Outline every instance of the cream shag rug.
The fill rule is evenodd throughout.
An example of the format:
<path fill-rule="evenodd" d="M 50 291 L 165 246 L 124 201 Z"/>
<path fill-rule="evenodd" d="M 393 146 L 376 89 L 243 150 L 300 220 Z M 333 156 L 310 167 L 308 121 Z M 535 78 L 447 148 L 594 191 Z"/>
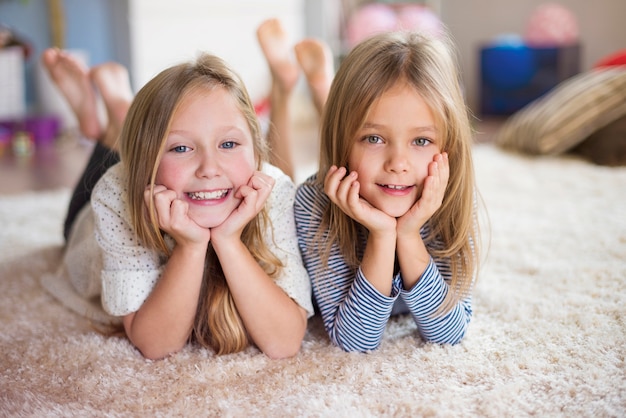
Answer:
<path fill-rule="evenodd" d="M 427 345 L 421 342 L 409 317 L 392 319 L 380 350 L 369 354 L 346 353 L 329 345 L 319 318 L 312 319 L 300 353 L 292 359 L 271 361 L 253 347 L 239 354 L 218 357 L 206 350 L 190 347 L 162 361 L 146 361 L 125 339 L 101 337 L 85 320 L 65 308 L 45 292 L 37 280 L 43 272 L 52 270 L 59 257 L 62 242 L 61 225 L 70 190 L 0 197 L 0 416 L 366 416 L 509 416 L 626 417 L 626 168 L 603 168 L 569 157 L 524 157 L 506 153 L 490 145 L 475 145 L 475 159 L 479 186 L 488 212 L 491 229 L 489 248 L 474 298 L 475 315 L 465 340 L 458 346 Z"/>

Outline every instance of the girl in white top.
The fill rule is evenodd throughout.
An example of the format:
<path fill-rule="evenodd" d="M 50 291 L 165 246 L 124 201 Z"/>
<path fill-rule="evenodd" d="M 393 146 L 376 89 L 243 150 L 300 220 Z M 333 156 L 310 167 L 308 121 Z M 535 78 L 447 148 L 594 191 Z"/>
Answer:
<path fill-rule="evenodd" d="M 272 358 L 292 356 L 298 351 L 306 329 L 307 318 L 313 314 L 309 279 L 299 254 L 292 210 L 295 188 L 290 178 L 266 162 L 267 151 L 252 104 L 241 80 L 221 59 L 204 53 L 195 62 L 178 65 L 162 71 L 138 92 L 124 121 L 119 144 L 121 162 L 108 169 L 91 193 L 91 204 L 81 209 L 71 228 L 63 265 L 48 289 L 70 282 L 73 294 L 84 299 L 101 298 L 102 306 L 108 314 L 120 319 L 130 341 L 148 358 L 161 358 L 179 350 L 191 339 L 222 354 L 240 351 L 251 343 Z"/>

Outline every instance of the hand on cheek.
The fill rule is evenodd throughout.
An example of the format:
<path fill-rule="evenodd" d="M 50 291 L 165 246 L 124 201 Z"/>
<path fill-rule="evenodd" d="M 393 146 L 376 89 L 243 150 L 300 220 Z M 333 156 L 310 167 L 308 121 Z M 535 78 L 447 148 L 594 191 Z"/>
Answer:
<path fill-rule="evenodd" d="M 336 204 L 340 209 L 350 217 L 365 226 L 370 232 L 394 229 L 396 222 L 394 218 L 389 216 L 376 208 L 360 196 L 360 184 L 358 181 L 358 174 L 354 171 L 346 176 L 347 170 L 342 167 L 331 166 L 325 178 L 324 190 L 332 202 Z"/>
<path fill-rule="evenodd" d="M 399 219 L 398 229 L 408 232 L 411 231 L 418 231 L 432 216 L 439 208 L 443 201 L 449 177 L 449 162 L 447 153 L 443 152 L 434 156 L 432 161 L 428 164 L 428 174 L 424 181 L 421 196 L 409 211 Z"/>
<path fill-rule="evenodd" d="M 188 203 L 177 198 L 176 192 L 168 189 L 162 185 L 155 185 L 153 194 L 148 186 L 144 192 L 144 200 L 148 208 L 150 200 L 154 198 L 154 203 L 157 220 L 160 228 L 174 238 L 178 244 L 189 243 L 207 243 L 210 239 L 210 230 L 200 226 L 188 216 L 188 211 L 189 207 Z"/>
<path fill-rule="evenodd" d="M 252 221 L 257 214 L 262 210 L 275 184 L 275 179 L 268 175 L 256 170 L 246 185 L 242 185 L 235 193 L 235 197 L 242 200 L 239 205 L 228 217 L 222 224 L 213 229 L 213 234 L 214 240 L 230 237 L 239 239 L 243 230 L 248 223 Z"/>

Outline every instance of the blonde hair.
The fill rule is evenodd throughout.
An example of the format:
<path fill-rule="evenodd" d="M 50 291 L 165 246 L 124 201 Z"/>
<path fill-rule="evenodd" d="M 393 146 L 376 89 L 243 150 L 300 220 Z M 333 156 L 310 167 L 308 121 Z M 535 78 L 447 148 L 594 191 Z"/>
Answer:
<path fill-rule="evenodd" d="M 157 172 L 171 123 L 181 103 L 186 97 L 199 91 L 210 91 L 216 88 L 225 88 L 236 100 L 237 106 L 246 119 L 253 138 L 256 167 L 259 171 L 268 154 L 267 146 L 262 137 L 257 117 L 245 86 L 237 74 L 220 58 L 204 53 L 192 62 L 180 64 L 164 70 L 147 83 L 137 94 L 129 110 L 122 130 L 120 142 L 120 157 L 128 180 L 126 194 L 133 226 L 140 243 L 169 256 L 170 251 L 159 227 L 153 200 L 146 207 L 144 194 L 147 184 L 153 190 Z M 232 297 L 218 259 L 210 244 L 205 263 L 204 276 L 191 338 L 204 346 L 212 348 L 219 354 L 233 353 L 242 350 L 249 345 L 249 339 Z M 270 276 L 275 276 L 282 266 L 280 260 L 270 252 L 263 239 L 263 231 L 271 225 L 265 208 L 247 225 L 242 234 L 242 240 L 250 250 L 253 256 Z"/>
<path fill-rule="evenodd" d="M 449 258 L 451 265 L 451 289 L 441 311 L 449 311 L 457 301 L 470 293 L 478 265 L 478 226 L 475 212 L 475 181 L 471 154 L 472 134 L 468 110 L 463 97 L 454 47 L 449 38 L 443 36 L 436 38 L 419 33 L 397 32 L 376 35 L 357 45 L 342 62 L 333 81 L 322 118 L 320 162 L 316 183 L 323 188 L 324 175 L 332 165 L 346 168 L 350 151 L 356 134 L 362 126 L 374 101 L 399 81 L 405 81 L 419 93 L 428 104 L 434 116 L 441 150 L 449 154 L 450 175 L 443 203 L 429 220 L 430 234 L 426 239 L 426 244 L 441 240 L 443 247 L 433 245 L 429 249 L 433 257 Z M 358 244 L 359 225 L 331 201 L 325 210 L 320 231 L 317 235 L 317 249 L 326 261 L 333 244 L 337 243 L 345 259 L 354 268 L 359 267 Z"/>

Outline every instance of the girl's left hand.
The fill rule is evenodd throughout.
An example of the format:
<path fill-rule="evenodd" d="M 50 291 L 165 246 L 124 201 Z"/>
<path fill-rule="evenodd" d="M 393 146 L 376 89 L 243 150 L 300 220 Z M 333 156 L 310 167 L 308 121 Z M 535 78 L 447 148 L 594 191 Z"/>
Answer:
<path fill-rule="evenodd" d="M 428 176 L 425 178 L 421 196 L 408 212 L 398 219 L 397 231 L 402 232 L 409 233 L 417 231 L 417 233 L 439 208 L 443 201 L 449 177 L 449 162 L 447 153 L 443 152 L 434 156 L 433 161 L 429 163 L 428 170 Z"/>
<path fill-rule="evenodd" d="M 235 193 L 235 197 L 242 199 L 239 205 L 228 217 L 222 224 L 212 229 L 212 241 L 215 242 L 228 237 L 240 237 L 242 232 L 245 227 L 263 208 L 275 184 L 275 179 L 268 175 L 259 171 L 255 171 L 246 185 L 241 186 Z"/>

